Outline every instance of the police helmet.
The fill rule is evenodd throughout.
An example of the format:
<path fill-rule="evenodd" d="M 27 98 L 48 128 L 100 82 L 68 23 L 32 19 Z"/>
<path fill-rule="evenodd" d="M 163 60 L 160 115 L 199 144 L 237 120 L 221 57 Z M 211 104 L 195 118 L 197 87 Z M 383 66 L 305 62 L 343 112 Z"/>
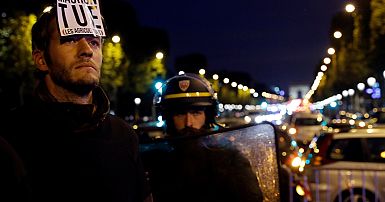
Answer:
<path fill-rule="evenodd" d="M 188 110 L 204 110 L 206 115 L 206 125 L 209 125 L 215 123 L 215 119 L 218 115 L 218 104 L 217 95 L 213 89 L 211 83 L 206 79 L 196 74 L 190 73 L 186 73 L 184 74 L 178 75 L 168 79 L 162 87 L 154 97 L 154 104 L 156 108 L 158 114 L 162 115 L 166 121 L 171 118 L 172 115 L 176 113 L 181 112 Z"/>

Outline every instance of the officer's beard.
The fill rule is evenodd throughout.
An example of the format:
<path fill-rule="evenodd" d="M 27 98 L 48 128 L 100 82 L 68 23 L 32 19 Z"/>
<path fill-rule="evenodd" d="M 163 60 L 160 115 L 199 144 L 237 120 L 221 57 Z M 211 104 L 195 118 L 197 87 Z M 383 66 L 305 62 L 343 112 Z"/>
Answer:
<path fill-rule="evenodd" d="M 186 127 L 180 130 L 176 131 L 176 134 L 175 135 L 179 137 L 184 136 L 198 136 L 206 134 L 208 131 L 207 129 L 203 127 L 200 129 L 198 129 L 190 127 Z"/>

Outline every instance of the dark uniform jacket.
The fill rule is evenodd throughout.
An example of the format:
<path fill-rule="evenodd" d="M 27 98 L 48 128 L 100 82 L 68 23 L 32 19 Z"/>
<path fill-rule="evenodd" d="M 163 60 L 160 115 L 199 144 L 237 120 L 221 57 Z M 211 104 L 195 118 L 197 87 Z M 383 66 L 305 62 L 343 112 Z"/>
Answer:
<path fill-rule="evenodd" d="M 138 151 L 138 139 L 132 128 L 122 120 L 109 114 L 109 101 L 100 87 L 93 91 L 93 100 L 94 104 L 86 105 L 52 102 L 43 95 L 8 115 L 5 124 L 0 133 L 6 142 L 0 140 L 0 160 L 9 166 L 0 169 L 0 176 L 8 176 L 6 181 L 0 180 L 0 201 L 74 201 L 80 201 L 131 202 L 142 201 L 149 192 L 147 188 L 143 169 Z"/>

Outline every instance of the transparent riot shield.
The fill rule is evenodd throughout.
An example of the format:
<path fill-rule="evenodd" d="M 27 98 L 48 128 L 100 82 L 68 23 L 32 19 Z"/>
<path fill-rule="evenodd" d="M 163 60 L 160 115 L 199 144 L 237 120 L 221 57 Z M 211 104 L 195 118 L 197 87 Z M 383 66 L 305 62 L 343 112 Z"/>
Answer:
<path fill-rule="evenodd" d="M 274 128 L 271 124 L 263 123 L 263 124 L 243 126 L 231 129 L 225 129 L 219 132 L 202 135 L 197 137 L 191 136 L 160 140 L 141 144 L 141 150 L 142 158 L 145 169 L 149 174 L 149 178 L 155 200 L 159 196 L 160 199 L 155 201 L 186 201 L 201 201 L 199 194 L 203 193 L 207 195 L 213 194 L 215 198 L 208 200 L 205 197 L 204 201 L 280 201 L 279 186 L 279 172 L 277 154 L 277 142 Z M 231 199 L 230 192 L 238 190 L 239 188 L 238 198 Z M 211 182 L 212 178 L 220 183 L 212 184 Z M 182 194 L 176 198 L 170 198 L 170 195 L 177 195 Z M 251 174 L 244 174 L 240 173 L 249 170 Z M 196 194 L 191 194 L 188 190 L 192 190 Z M 207 186 L 207 187 L 197 191 L 194 190 Z M 261 198 L 255 197 L 259 194 L 262 194 Z M 253 185 L 253 179 L 256 183 L 257 187 Z M 215 190 L 218 186 L 222 191 Z M 217 174 L 224 179 L 218 179 Z M 207 169 L 212 165 L 214 168 Z M 239 161 L 234 159 L 245 159 Z M 220 196 L 225 198 L 219 200 Z M 247 161 L 248 168 L 245 167 Z M 222 173 L 227 173 L 227 175 L 222 175 Z M 183 186 L 187 184 L 192 186 Z M 259 189 L 259 192 L 254 189 Z M 232 185 L 225 185 L 227 183 Z"/>

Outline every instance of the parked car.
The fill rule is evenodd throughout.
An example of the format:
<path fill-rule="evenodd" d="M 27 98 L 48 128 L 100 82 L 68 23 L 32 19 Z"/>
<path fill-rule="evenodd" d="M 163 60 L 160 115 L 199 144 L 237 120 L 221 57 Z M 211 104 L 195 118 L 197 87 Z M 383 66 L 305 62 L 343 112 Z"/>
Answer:
<path fill-rule="evenodd" d="M 290 119 L 286 128 L 287 131 L 290 136 L 300 144 L 306 145 L 309 144 L 314 137 L 319 135 L 322 129 L 322 124 L 325 123 L 325 119 L 321 113 L 299 112 L 297 112 L 292 115 Z"/>
<path fill-rule="evenodd" d="M 314 201 L 385 201 L 385 173 L 385 129 L 369 128 L 371 129 L 353 129 L 347 132 L 324 134 L 317 139 L 319 152 L 313 159 L 312 167 L 306 171 L 309 181 L 310 187 Z"/>

